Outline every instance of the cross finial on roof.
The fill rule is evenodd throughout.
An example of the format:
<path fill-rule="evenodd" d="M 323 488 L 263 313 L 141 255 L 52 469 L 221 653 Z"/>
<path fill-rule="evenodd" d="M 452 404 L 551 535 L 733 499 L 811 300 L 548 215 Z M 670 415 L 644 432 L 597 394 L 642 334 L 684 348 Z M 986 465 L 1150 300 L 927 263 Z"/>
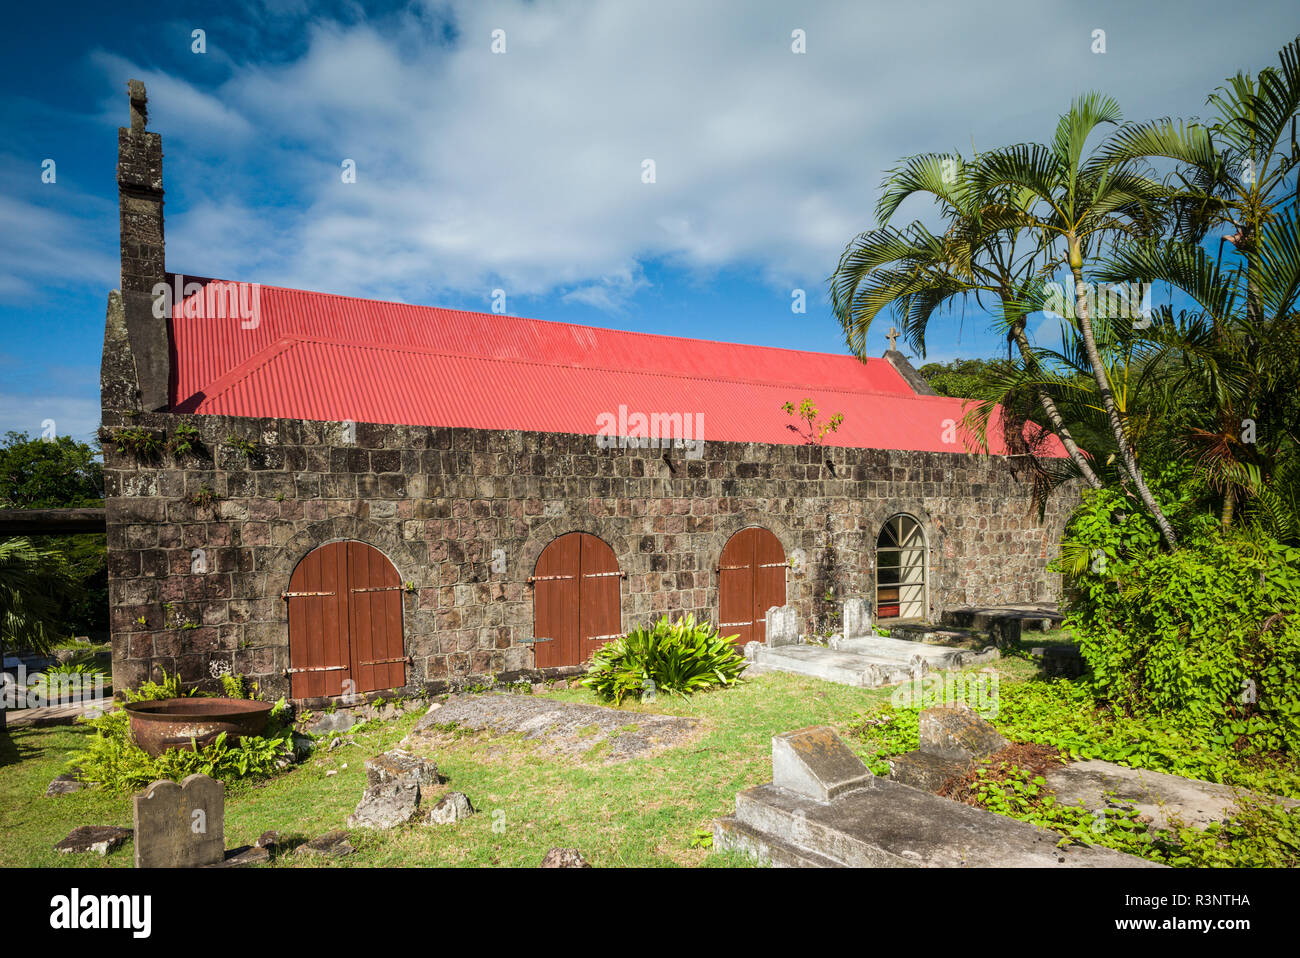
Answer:
<path fill-rule="evenodd" d="M 890 343 L 889 347 L 890 351 L 896 351 L 896 340 L 900 333 L 892 324 L 887 334 Z"/>

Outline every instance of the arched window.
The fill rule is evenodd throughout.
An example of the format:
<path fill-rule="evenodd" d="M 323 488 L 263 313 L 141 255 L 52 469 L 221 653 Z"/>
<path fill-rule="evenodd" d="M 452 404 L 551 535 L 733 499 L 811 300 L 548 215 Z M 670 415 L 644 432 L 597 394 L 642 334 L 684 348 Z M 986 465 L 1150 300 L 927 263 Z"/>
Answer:
<path fill-rule="evenodd" d="M 750 641 L 765 641 L 765 614 L 770 607 L 784 605 L 786 598 L 786 559 L 784 549 L 775 535 L 765 528 L 751 527 L 737 532 L 725 545 L 719 563 L 719 630 L 723 636 L 736 634 L 735 644 L 742 645 Z"/>
<path fill-rule="evenodd" d="M 295 569 L 285 596 L 289 615 L 290 695 L 296 699 L 332 696 L 404 687 L 406 683 L 403 631 L 402 583 L 395 567 L 381 552 L 363 542 L 341 541 L 320 546 L 303 558 Z"/>
<path fill-rule="evenodd" d="M 926 551 L 924 535 L 919 523 L 911 516 L 899 514 L 887 520 L 878 536 L 876 549 L 877 615 L 878 619 L 924 619 L 926 612 L 926 583 L 925 579 Z"/>
<path fill-rule="evenodd" d="M 547 545 L 538 559 L 531 582 L 534 589 L 534 610 L 535 666 L 539 668 L 579 665 L 606 642 L 621 635 L 621 573 L 615 553 L 602 539 L 586 533 L 576 532 L 560 536 Z"/>

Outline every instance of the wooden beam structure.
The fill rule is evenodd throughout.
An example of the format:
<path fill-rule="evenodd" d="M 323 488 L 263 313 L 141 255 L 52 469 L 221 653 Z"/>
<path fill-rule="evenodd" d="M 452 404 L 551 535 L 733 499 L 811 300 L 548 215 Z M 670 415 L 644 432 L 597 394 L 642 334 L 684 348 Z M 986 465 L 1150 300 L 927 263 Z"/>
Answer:
<path fill-rule="evenodd" d="M 59 508 L 55 509 L 10 509 L 0 510 L 0 536 L 23 536 L 62 535 L 84 533 L 104 533 L 106 529 L 106 510 L 102 508 Z"/>

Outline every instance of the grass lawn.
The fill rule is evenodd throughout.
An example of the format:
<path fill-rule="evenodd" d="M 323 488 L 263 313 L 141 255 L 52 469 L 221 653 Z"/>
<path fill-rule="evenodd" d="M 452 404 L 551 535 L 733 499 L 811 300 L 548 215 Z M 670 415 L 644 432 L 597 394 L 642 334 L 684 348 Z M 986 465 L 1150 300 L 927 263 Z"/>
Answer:
<path fill-rule="evenodd" d="M 416 825 L 385 832 L 350 830 L 357 853 L 331 862 L 287 855 L 269 867 L 536 866 L 551 847 L 577 847 L 594 866 L 733 866 L 750 864 L 746 859 L 691 846 L 698 833 L 709 831 L 713 819 L 731 813 L 737 791 L 771 780 L 770 739 L 775 734 L 810 725 L 831 725 L 864 760 L 916 746 L 899 740 L 863 732 L 858 717 L 888 703 L 895 689 L 857 689 L 790 674 L 774 673 L 751 677 L 736 688 L 679 699 L 662 696 L 652 705 L 624 704 L 625 711 L 697 716 L 704 730 L 696 740 L 649 757 L 602 766 L 603 749 L 597 745 L 584 759 L 558 758 L 515 736 L 451 735 L 433 756 L 450 789 L 467 793 L 479 813 L 453 826 Z M 130 842 L 107 858 L 56 853 L 52 846 L 77 825 L 132 825 L 131 796 L 92 789 L 53 798 L 42 797 L 49 780 L 66 770 L 69 754 L 93 732 L 80 726 L 14 730 L 0 740 L 0 866 L 131 866 Z M 415 725 L 423 710 L 387 723 L 370 723 L 350 736 L 356 743 L 325 750 L 269 782 L 227 788 L 226 847 L 248 844 L 272 828 L 292 842 L 342 828 L 366 787 L 364 760 L 394 747 Z M 1000 687 L 1034 692 L 1037 666 L 1024 654 L 1005 657 L 998 664 Z M 554 700 L 598 704 L 592 692 L 562 688 L 545 695 Z M 1013 738 L 1032 741 L 1043 736 L 1012 715 Z M 1295 770 L 1278 768 L 1270 784 L 1292 786 Z M 1094 726 L 1085 714 L 1076 715 L 1082 729 Z"/>
<path fill-rule="evenodd" d="M 682 700 L 662 696 L 652 705 L 628 704 L 626 710 L 699 716 L 705 731 L 695 742 L 645 758 L 605 767 L 597 755 L 582 764 L 543 755 L 530 742 L 463 735 L 434 757 L 450 788 L 467 794 L 480 813 L 454 826 L 417 826 L 379 834 L 357 829 L 351 833 L 358 853 L 337 861 L 338 866 L 493 865 L 535 867 L 550 847 L 577 847 L 594 866 L 736 865 L 744 860 L 689 847 L 695 832 L 733 810 L 736 792 L 770 780 L 770 738 L 777 733 L 821 723 L 844 731 L 857 713 L 887 701 L 893 689 L 856 689 L 789 674 L 758 675 L 735 688 Z M 12 729 L 8 754 L 0 754 L 0 811 L 5 841 L 0 844 L 0 866 L 97 865 L 99 858 L 59 854 L 51 847 L 77 824 L 131 825 L 131 798 L 92 790 L 46 799 L 43 791 L 88 729 Z M 267 828 L 305 839 L 342 826 L 365 789 L 364 760 L 393 746 L 412 728 L 421 712 L 356 733 L 357 744 L 322 753 L 268 783 L 227 790 L 226 846 L 248 844 Z M 557 700 L 596 703 L 591 692 L 568 689 L 547 694 Z M 133 854 L 129 842 L 103 862 L 109 866 L 130 866 Z M 1033 672 L 1030 664 L 1008 659 L 1007 672 Z M 278 868 L 320 863 L 287 856 Z M 852 747 L 867 749 L 857 738 L 845 737 Z"/>

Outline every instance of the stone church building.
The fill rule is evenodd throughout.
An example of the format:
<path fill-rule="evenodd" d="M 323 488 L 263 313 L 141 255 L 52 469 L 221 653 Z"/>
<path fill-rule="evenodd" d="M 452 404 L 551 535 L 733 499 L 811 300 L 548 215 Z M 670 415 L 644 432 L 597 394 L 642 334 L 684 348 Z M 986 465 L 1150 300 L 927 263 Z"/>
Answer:
<path fill-rule="evenodd" d="M 265 691 L 316 704 L 340 694 L 442 688 L 474 681 L 571 672 L 606 640 L 663 614 L 692 613 L 747 641 L 764 638 L 764 610 L 789 604 L 813 630 L 832 628 L 843 598 L 866 597 L 880 619 L 934 619 L 954 605 L 1054 599 L 1060 579 L 1046 570 L 1070 503 L 1058 492 L 1040 522 L 1031 506 L 1031 467 L 1024 441 L 1008 445 L 991 430 L 992 454 L 978 455 L 960 428 L 962 401 L 934 395 L 898 351 L 870 359 L 635 333 L 214 280 L 169 272 L 164 249 L 161 137 L 147 130 L 144 85 L 130 82 L 131 127 L 119 130 L 121 289 L 109 295 L 101 376 L 114 684 L 120 690 L 167 671 L 210 689 L 224 670 L 254 678 Z M 843 424 L 820 441 L 782 406 L 806 399 Z M 1060 455 L 1051 438 L 1037 438 L 1035 456 Z"/>

